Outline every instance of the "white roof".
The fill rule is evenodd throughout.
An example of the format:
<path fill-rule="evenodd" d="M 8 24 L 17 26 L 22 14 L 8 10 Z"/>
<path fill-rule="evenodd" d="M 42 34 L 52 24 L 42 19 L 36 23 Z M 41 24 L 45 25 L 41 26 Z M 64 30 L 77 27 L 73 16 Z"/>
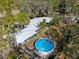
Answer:
<path fill-rule="evenodd" d="M 39 29 L 38 24 L 44 20 L 42 19 L 46 19 L 47 24 L 48 23 L 53 19 L 50 17 L 36 17 L 38 18 L 31 19 L 30 23 L 28 24 L 26 28 L 23 29 L 19 32 L 14 33 L 14 37 L 16 40 L 17 44 L 22 43 L 26 40 L 28 39 L 37 33 L 37 32 L 35 31 Z"/>
<path fill-rule="evenodd" d="M 17 43 L 20 44 L 18 43 L 22 43 L 27 39 L 28 39 L 35 34 L 37 33 L 32 31 L 28 31 L 26 32 L 20 33 L 16 35 L 15 35 Z"/>
<path fill-rule="evenodd" d="M 46 19 L 47 24 L 48 23 L 53 19 L 49 17 L 40 17 L 32 19 L 29 25 L 32 25 L 30 24 L 38 26 L 39 23 L 43 21 L 43 19 Z"/>

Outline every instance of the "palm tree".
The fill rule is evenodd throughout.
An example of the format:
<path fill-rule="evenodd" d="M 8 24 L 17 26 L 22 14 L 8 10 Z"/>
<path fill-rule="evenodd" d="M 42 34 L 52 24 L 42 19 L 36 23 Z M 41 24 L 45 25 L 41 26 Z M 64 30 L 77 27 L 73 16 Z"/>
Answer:
<path fill-rule="evenodd" d="M 40 22 L 40 24 L 38 24 L 38 27 L 40 27 L 44 29 L 47 25 L 46 20 L 47 19 L 43 19 L 43 22 Z"/>

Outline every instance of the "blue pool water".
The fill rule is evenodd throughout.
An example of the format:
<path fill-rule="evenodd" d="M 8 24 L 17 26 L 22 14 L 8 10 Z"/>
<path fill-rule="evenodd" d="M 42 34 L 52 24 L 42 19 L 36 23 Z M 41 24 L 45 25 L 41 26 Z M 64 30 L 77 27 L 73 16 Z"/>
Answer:
<path fill-rule="evenodd" d="M 54 47 L 54 42 L 50 40 L 47 38 L 42 38 L 38 40 L 35 42 L 35 47 L 38 51 L 47 52 L 53 50 L 55 46 Z"/>

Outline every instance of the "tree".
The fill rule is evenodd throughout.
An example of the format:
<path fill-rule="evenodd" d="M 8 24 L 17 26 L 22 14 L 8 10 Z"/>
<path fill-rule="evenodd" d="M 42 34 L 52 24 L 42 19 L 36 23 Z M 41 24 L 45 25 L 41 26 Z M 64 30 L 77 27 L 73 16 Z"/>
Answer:
<path fill-rule="evenodd" d="M 58 4 L 59 9 L 59 13 L 63 15 L 66 14 L 66 0 L 61 0 L 59 6 Z"/>
<path fill-rule="evenodd" d="M 29 14 L 25 12 L 20 12 L 20 13 L 16 15 L 13 17 L 15 22 L 19 22 L 21 24 L 27 24 L 29 21 Z"/>
<path fill-rule="evenodd" d="M 0 47 L 2 48 L 3 47 L 7 48 L 7 46 L 10 47 L 12 46 L 13 40 L 11 36 L 11 33 L 14 32 L 13 28 L 16 22 L 18 22 L 23 25 L 28 23 L 29 21 L 29 15 L 27 13 L 23 12 L 20 13 L 14 16 L 10 16 L 12 15 L 4 17 L 2 22 L 0 22 L 1 25 L 0 26 L 1 26 L 0 31 L 0 38 L 1 42 L 0 43 L 1 43 Z M 4 36 L 5 38 L 6 39 L 3 38 Z M 18 29 L 19 29 L 19 28 L 18 27 Z M 4 44 L 4 42 L 5 42 L 5 43 Z"/>
<path fill-rule="evenodd" d="M 15 5 L 14 4 L 14 0 L 0 0 L 0 10 L 8 12 L 5 14 L 10 15 L 11 15 L 11 11 L 14 7 Z"/>
<path fill-rule="evenodd" d="M 43 19 L 43 22 L 40 22 L 40 24 L 38 24 L 38 27 L 45 28 L 47 26 L 46 19 Z"/>

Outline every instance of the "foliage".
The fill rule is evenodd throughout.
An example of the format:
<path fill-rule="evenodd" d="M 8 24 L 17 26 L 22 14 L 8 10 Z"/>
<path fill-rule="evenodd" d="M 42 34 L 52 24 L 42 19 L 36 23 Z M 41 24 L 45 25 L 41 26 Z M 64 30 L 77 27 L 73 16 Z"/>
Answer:
<path fill-rule="evenodd" d="M 15 0 L 0 0 L 0 12 L 4 12 L 5 10 L 6 14 L 7 15 L 11 15 L 11 10 L 15 8 L 16 7 L 14 1 Z"/>
<path fill-rule="evenodd" d="M 38 23 L 38 27 L 39 27 L 43 28 L 47 26 L 46 19 L 45 20 L 44 18 L 42 23 L 41 21 L 39 25 Z"/>
<path fill-rule="evenodd" d="M 8 58 L 9 59 L 16 59 L 17 57 L 16 53 L 17 55 L 17 53 L 12 51 L 10 53 L 9 51 Z"/>
<path fill-rule="evenodd" d="M 60 1 L 58 0 L 48 0 L 52 3 L 53 7 L 57 7 Z"/>
<path fill-rule="evenodd" d="M 10 44 L 9 43 L 11 43 L 12 42 L 12 38 L 10 37 L 10 35 L 13 32 L 13 29 L 12 29 L 16 22 L 18 22 L 23 25 L 26 24 L 29 22 L 29 15 L 27 13 L 24 12 L 20 12 L 20 13 L 14 16 L 7 16 L 2 19 L 4 21 L 0 21 L 0 26 L 1 28 L 0 28 L 0 40 L 1 40 L 1 42 L 5 42 L 4 46 L 1 47 L 3 47 Z M 7 41 L 6 42 L 4 38 L 2 38 L 3 36 L 7 36 L 8 38 L 6 38 Z M 11 44 L 10 45 L 11 45 Z"/>
<path fill-rule="evenodd" d="M 29 21 L 29 16 L 32 17 L 44 16 L 48 16 L 52 15 L 52 12 L 57 11 L 58 11 L 58 8 L 59 4 L 63 4 L 59 2 L 61 1 L 62 3 L 62 0 L 19 0 L 21 1 L 17 0 L 0 0 L 0 11 L 1 9 L 0 13 L 2 11 L 6 11 L 7 15 L 6 17 L 2 18 L 0 18 L 0 48 L 4 48 L 5 49 L 9 47 L 11 47 L 12 43 L 12 37 L 11 39 L 10 35 L 13 30 L 12 27 L 14 26 L 16 22 L 21 23 L 19 24 L 23 25 L 27 24 L 30 20 Z M 63 54 L 65 55 L 66 59 L 76 59 L 77 56 L 79 56 L 79 27 L 76 26 L 79 25 L 79 24 L 73 25 L 75 24 L 66 24 L 61 21 L 65 18 L 59 15 L 54 15 L 53 18 L 54 16 L 53 25 L 49 27 L 48 26 L 51 38 L 55 40 L 57 45 L 57 56 L 60 52 L 61 55 L 63 50 Z M 79 13 L 79 0 L 66 0 L 66 5 L 65 9 L 70 9 L 69 13 L 71 13 L 75 15 L 78 15 Z M 17 9 L 15 8 L 19 8 L 21 12 L 13 16 L 12 16 L 11 12 L 13 9 Z M 43 22 L 39 22 L 41 23 L 37 25 L 40 26 L 42 27 L 40 28 L 44 28 L 47 27 L 47 24 L 44 19 Z M 7 58 L 12 59 L 16 59 L 16 53 L 12 52 L 14 53 L 8 54 L 11 55 Z M 53 11 L 52 9 L 53 7 Z"/>
<path fill-rule="evenodd" d="M 13 20 L 22 24 L 27 24 L 29 21 L 29 15 L 25 12 L 20 12 L 20 13 L 16 15 L 13 17 L 15 19 Z"/>
<path fill-rule="evenodd" d="M 75 58 L 74 59 L 78 56 L 79 52 L 78 53 L 79 49 L 79 45 L 78 47 L 79 43 L 79 36 L 78 38 L 79 35 L 77 35 L 78 31 L 79 28 L 78 28 L 76 24 L 66 24 L 59 22 L 57 23 L 59 24 L 56 23 L 50 27 L 50 34 L 51 38 L 55 40 L 57 47 L 57 54 L 61 53 L 60 54 L 62 53 L 62 50 L 64 54 L 66 59 L 68 58 L 69 59 Z M 73 31 L 73 29 L 74 29 L 74 30 Z"/>
<path fill-rule="evenodd" d="M 54 24 L 58 23 L 62 21 L 62 19 L 64 18 L 59 15 L 54 15 L 53 18 L 54 16 L 53 22 Z"/>
<path fill-rule="evenodd" d="M 79 39 L 77 33 L 79 32 L 76 32 L 78 29 L 77 25 L 71 25 L 70 24 L 69 29 L 71 32 L 67 34 L 70 35 L 69 39 L 69 43 L 67 44 L 67 48 L 66 46 L 64 53 L 65 51 L 66 56 L 71 57 L 68 59 L 72 58 L 76 58 L 78 56 L 79 52 L 78 53 L 79 49 L 79 45 L 78 47 L 79 43 Z M 74 29 L 74 30 L 73 31 L 73 29 Z"/>
<path fill-rule="evenodd" d="M 14 0 L 0 0 L 0 9 L 8 9 L 9 8 L 10 10 L 10 6 L 11 8 L 14 2 Z"/>

